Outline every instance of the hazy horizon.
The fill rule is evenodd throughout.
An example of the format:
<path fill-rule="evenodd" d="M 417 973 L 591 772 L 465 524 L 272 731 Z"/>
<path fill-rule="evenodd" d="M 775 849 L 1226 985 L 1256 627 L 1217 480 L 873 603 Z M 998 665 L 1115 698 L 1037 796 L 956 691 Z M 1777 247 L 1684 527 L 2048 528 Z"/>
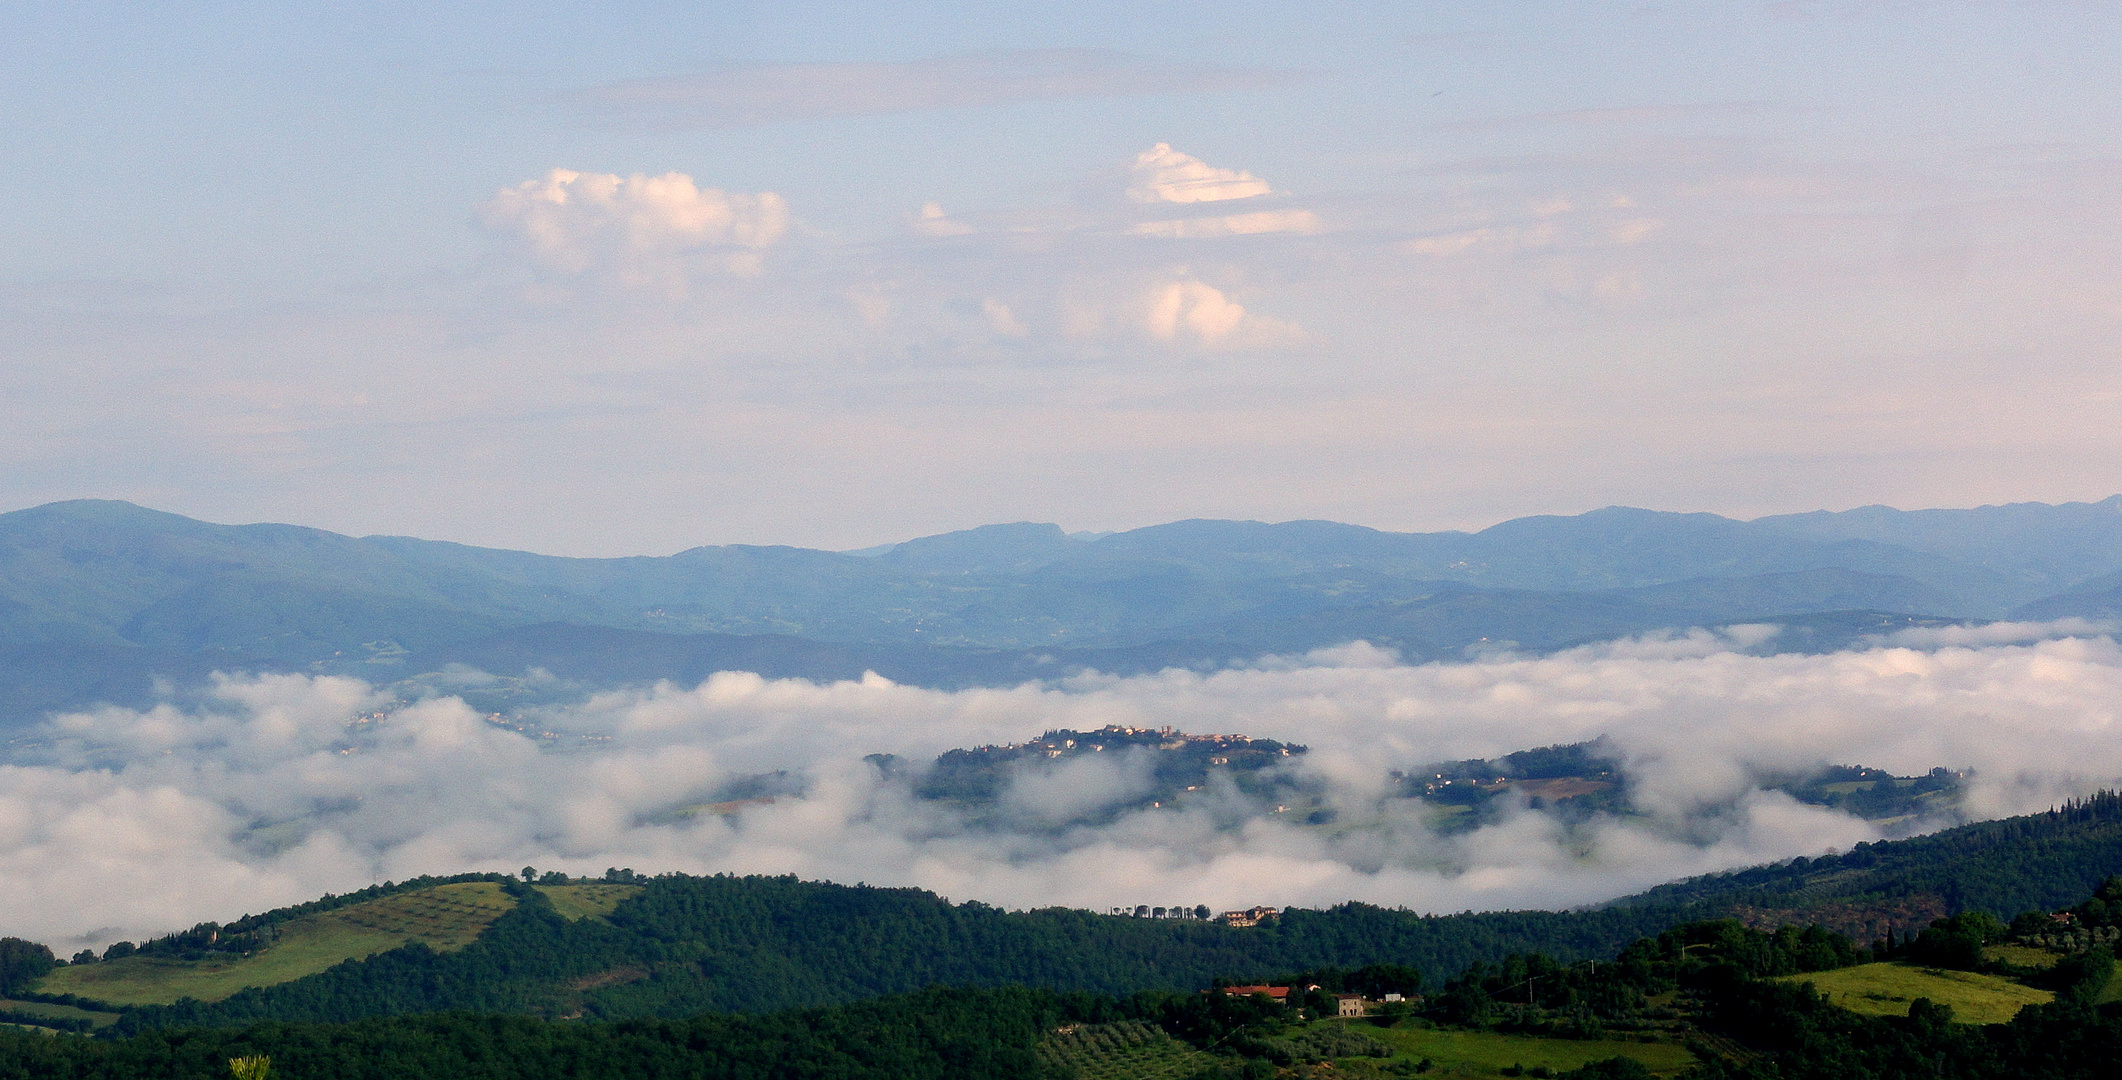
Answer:
<path fill-rule="evenodd" d="M 2052 503 L 2026 499 L 1972 506 L 1898 507 L 1880 503 L 1843 507 L 1811 507 L 1760 514 L 1753 517 L 1734 517 L 1706 510 L 1684 510 L 1616 504 L 1567 513 L 1541 511 L 1499 520 L 1430 529 L 1393 529 L 1362 521 L 1307 518 L 1268 520 L 1256 518 L 1180 518 L 1151 521 L 1110 529 L 1079 529 L 1057 521 L 1033 519 L 981 522 L 846 547 L 813 549 L 842 554 L 855 554 L 898 545 L 913 540 L 1001 525 L 1053 525 L 1070 537 L 1111 535 L 1193 520 L 1210 520 L 1276 525 L 1304 522 L 1327 522 L 1390 533 L 1477 532 L 1526 517 L 1568 517 L 1608 510 L 1633 510 L 1664 514 L 1713 514 L 1743 523 L 1792 514 L 1849 512 L 1881 509 L 1904 513 L 1931 511 L 1981 510 L 2031 506 L 2087 506 L 2122 497 L 2122 492 L 2091 498 L 2062 500 Z M 289 518 L 219 521 L 195 518 L 209 524 L 236 527 L 250 525 L 285 525 L 308 528 L 324 527 Z M 383 531 L 364 535 L 372 537 L 408 537 L 487 547 L 449 536 L 419 536 L 406 532 Z M 723 540 L 720 545 L 806 547 L 773 539 Z M 97 501 L 86 497 L 57 500 L 0 510 L 1 515 L 77 501 Z M 632 557 L 674 553 L 626 551 L 574 557 Z M 525 548 L 498 548 L 550 555 L 566 554 Z M 177 513 L 165 507 L 132 503 L 146 510 Z M 701 543 L 674 550 L 718 544 Z"/>
<path fill-rule="evenodd" d="M 110 496 L 210 520 L 294 520 L 352 535 L 388 532 L 579 556 L 764 541 L 840 550 L 993 522 L 1054 518 L 1090 532 L 1189 518 L 1325 519 L 1419 532 L 1625 504 L 1750 517 L 1832 506 L 1952 506 L 2083 497 L 2122 473 L 2122 398 L 2111 385 L 2122 321 L 2122 88 L 2106 44 L 2122 36 L 2122 9 L 2093 3 L 1596 2 L 1194 6 L 1097 2 L 1039 11 L 893 4 L 383 4 L 297 10 L 249 1 L 212 7 L 16 6 L 0 17 L 8 221 L 0 227 L 0 504 Z"/>

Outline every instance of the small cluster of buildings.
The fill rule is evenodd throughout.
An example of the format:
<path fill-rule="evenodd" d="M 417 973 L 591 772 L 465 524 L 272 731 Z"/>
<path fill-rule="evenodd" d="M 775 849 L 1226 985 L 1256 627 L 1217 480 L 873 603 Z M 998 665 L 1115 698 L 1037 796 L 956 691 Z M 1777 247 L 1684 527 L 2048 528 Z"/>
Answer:
<path fill-rule="evenodd" d="M 1265 906 L 1257 906 L 1249 909 L 1221 912 L 1215 920 L 1231 927 L 1256 927 L 1266 920 L 1279 916 L 1279 909 Z"/>
<path fill-rule="evenodd" d="M 1153 907 L 1149 905 L 1138 905 L 1133 907 L 1117 906 L 1110 908 L 1109 914 L 1116 916 L 1130 916 L 1139 918 L 1209 920 L 1233 927 L 1257 927 L 1264 921 L 1275 918 L 1280 913 L 1278 907 L 1256 906 L 1248 909 L 1227 911 L 1213 915 L 1207 905 L 1163 907 Z"/>
<path fill-rule="evenodd" d="M 1117 906 L 1111 908 L 1109 914 L 1116 916 L 1129 916 L 1139 918 L 1168 919 L 1208 919 L 1211 911 L 1204 904 L 1193 907 L 1177 906 L 1168 908 L 1145 905 L 1138 905 L 1132 908 Z"/>
<path fill-rule="evenodd" d="M 1246 997 L 1262 993 L 1277 1003 L 1288 1006 L 1293 996 L 1300 1000 L 1306 993 L 1319 990 L 1319 985 L 1301 986 L 1250 985 L 1226 987 L 1222 991 L 1229 997 Z M 1400 993 L 1386 993 L 1381 1001 L 1371 1001 L 1360 994 L 1339 993 L 1330 995 L 1336 1006 L 1335 1016 L 1347 1018 L 1367 1016 L 1373 1007 L 1408 1000 Z"/>

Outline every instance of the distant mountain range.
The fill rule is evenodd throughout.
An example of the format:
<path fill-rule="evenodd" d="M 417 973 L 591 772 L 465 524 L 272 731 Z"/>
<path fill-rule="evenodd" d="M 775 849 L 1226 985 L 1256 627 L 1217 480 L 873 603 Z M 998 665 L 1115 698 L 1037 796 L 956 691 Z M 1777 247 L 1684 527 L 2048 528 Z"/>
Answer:
<path fill-rule="evenodd" d="M 700 547 L 666 557 L 564 558 L 399 537 L 352 537 L 291 525 L 215 525 L 114 501 L 71 501 L 0 515 L 0 724 L 21 725 L 51 710 L 105 701 L 141 704 L 157 677 L 182 685 L 216 670 L 334 671 L 391 684 L 460 663 L 510 677 L 536 667 L 585 688 L 744 669 L 780 677 L 849 678 L 871 669 L 899 681 L 942 687 L 1012 683 L 1090 668 L 1127 674 L 1174 665 L 1200 667 L 1366 639 L 1418 660 L 1459 656 L 1471 645 L 1546 650 L 1664 628 L 1770 621 L 1786 626 L 1771 648 L 1828 650 L 1893 628 L 1999 618 L 2111 618 L 2122 613 L 2122 495 L 2096 502 L 1903 512 L 1881 507 L 1742 520 L 1621 508 L 1512 520 L 1478 532 L 1394 533 L 1330 522 L 1185 521 L 1101 536 L 1070 536 L 1053 524 L 998 524 L 849 554 L 778 546 Z"/>

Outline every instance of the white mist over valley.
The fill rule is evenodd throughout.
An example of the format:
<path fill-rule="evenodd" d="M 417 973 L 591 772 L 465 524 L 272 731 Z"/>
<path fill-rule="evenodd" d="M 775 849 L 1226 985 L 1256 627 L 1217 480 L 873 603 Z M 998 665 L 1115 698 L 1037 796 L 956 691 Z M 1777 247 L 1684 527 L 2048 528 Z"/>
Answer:
<path fill-rule="evenodd" d="M 1917 775 L 1938 767 L 1965 772 L 1956 815 L 1979 819 L 2041 810 L 2122 778 L 2122 645 L 2080 620 L 1905 631 L 1828 654 L 1760 654 L 1773 626 L 1647 635 L 1540 656 L 1505 653 L 1415 665 L 1363 642 L 1206 673 L 1178 669 L 1130 677 L 1085 674 L 1005 688 L 929 690 L 874 677 L 846 681 L 775 680 L 737 671 L 490 717 L 448 694 L 401 701 L 356 678 L 286 674 L 218 678 L 209 688 L 142 709 L 104 707 L 52 716 L 0 768 L 0 897 L 12 931 L 70 948 L 142 937 L 386 880 L 479 869 L 774 874 L 922 888 L 1001 906 L 1328 906 L 1352 899 L 1431 912 L 1592 904 L 1678 877 L 1845 849 L 1883 835 L 1878 825 L 1771 790 L 1770 778 L 1840 762 Z M 1309 747 L 1277 767 L 1329 819 L 1320 825 L 1215 781 L 1164 806 L 1131 806 L 1148 784 L 1143 754 L 1091 755 L 1014 768 L 992 814 L 976 815 L 915 793 L 920 767 L 944 751 L 1110 726 L 1249 735 Z M 1624 812 L 1566 816 L 1520 798 L 1473 830 L 1440 829 L 1433 807 L 1392 791 L 1391 774 L 1438 762 L 1604 738 L 1627 782 Z M 1896 835 L 1959 819 L 1898 823 Z M 880 767 L 876 754 L 897 755 L 909 768 Z"/>

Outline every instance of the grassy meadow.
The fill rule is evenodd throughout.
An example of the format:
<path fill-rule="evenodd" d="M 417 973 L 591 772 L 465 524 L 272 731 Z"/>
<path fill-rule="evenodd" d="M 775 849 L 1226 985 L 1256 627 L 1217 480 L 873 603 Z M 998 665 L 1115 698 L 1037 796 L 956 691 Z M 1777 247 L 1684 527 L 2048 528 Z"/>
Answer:
<path fill-rule="evenodd" d="M 1811 983 L 1835 1004 L 1860 1014 L 1906 1016 L 1914 999 L 1923 998 L 1951 1006 L 1958 1022 L 1987 1024 L 2008 1022 L 2024 1005 L 2054 1001 L 2054 994 L 1994 975 L 1920 967 L 1896 962 L 1885 962 L 1786 977 L 1787 981 Z"/>
<path fill-rule="evenodd" d="M 1544 1066 L 1557 1073 L 1617 1056 L 1634 1058 L 1658 1075 L 1677 1074 L 1695 1063 L 1695 1057 L 1681 1045 L 1667 1042 L 1646 1043 L 1616 1040 L 1567 1040 L 1462 1030 L 1447 1030 L 1404 1025 L 1388 1029 L 1368 1028 L 1365 1033 L 1394 1047 L 1396 1060 L 1431 1060 L 1433 1067 L 1424 1077 L 1500 1077 L 1504 1068 L 1520 1064 L 1526 1068 Z"/>
<path fill-rule="evenodd" d="M 39 1016 L 62 1020 L 86 1020 L 95 1028 L 107 1027 L 119 1019 L 119 1014 L 82 1009 L 72 1006 L 0 998 L 0 1010 L 34 1016 Z"/>
<path fill-rule="evenodd" d="M 346 960 L 361 958 L 417 940 L 443 952 L 462 948 L 515 903 L 494 882 L 466 882 L 394 895 L 331 911 L 300 917 L 281 925 L 278 938 L 265 950 L 237 959 L 192 961 L 144 956 L 58 968 L 35 987 L 43 993 L 65 993 L 120 1006 L 168 1004 L 186 997 L 215 1002 L 247 987 L 274 985 L 320 972 Z"/>

